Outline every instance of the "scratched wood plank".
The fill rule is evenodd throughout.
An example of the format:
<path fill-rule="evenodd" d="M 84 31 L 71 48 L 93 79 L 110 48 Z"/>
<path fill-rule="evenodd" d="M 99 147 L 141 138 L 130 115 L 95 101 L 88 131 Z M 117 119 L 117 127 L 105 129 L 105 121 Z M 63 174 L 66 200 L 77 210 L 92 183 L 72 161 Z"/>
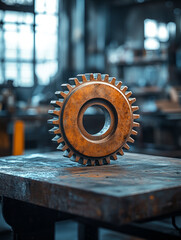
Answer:
<path fill-rule="evenodd" d="M 112 161 L 111 165 L 97 166 L 93 167 L 82 166 L 62 156 L 62 152 L 50 152 L 52 153 L 26 155 L 24 156 L 13 156 L 4 158 L 0 158 L 0 195 L 20 200 L 73 214 L 114 224 L 124 224 L 129 222 L 171 213 L 175 211 L 181 210 L 181 159 L 160 157 L 138 154 L 126 153 L 123 157 L 119 157 L 117 161 Z"/>

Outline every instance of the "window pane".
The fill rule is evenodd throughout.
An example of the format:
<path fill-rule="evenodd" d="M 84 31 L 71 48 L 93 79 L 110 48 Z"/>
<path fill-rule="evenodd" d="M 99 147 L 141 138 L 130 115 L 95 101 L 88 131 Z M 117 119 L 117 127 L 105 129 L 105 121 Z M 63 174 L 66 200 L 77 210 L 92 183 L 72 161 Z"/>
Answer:
<path fill-rule="evenodd" d="M 21 4 L 22 5 L 32 5 L 33 4 L 33 0 L 2 0 L 2 2 L 4 2 L 9 5 Z"/>
<path fill-rule="evenodd" d="M 5 78 L 6 82 L 8 80 L 14 80 L 14 84 L 17 85 L 17 64 L 15 63 L 9 63 L 9 62 L 7 63 L 6 61 L 5 66 Z"/>
<path fill-rule="evenodd" d="M 18 33 L 16 32 L 6 32 L 4 33 L 5 47 L 5 58 L 9 58 L 12 59 L 17 58 L 17 54 L 18 38 Z"/>
<path fill-rule="evenodd" d="M 58 0 L 36 0 L 35 3 L 35 11 L 39 13 L 47 12 L 48 13 L 55 14 L 53 13 L 58 13 Z"/>
<path fill-rule="evenodd" d="M 33 56 L 33 32 L 31 26 L 27 25 L 20 25 L 19 28 L 19 44 L 20 56 L 18 56 L 22 59 L 28 59 L 32 60 Z"/>
<path fill-rule="evenodd" d="M 4 19 L 3 18 L 3 12 L 4 11 L 0 10 L 0 20 Z"/>
<path fill-rule="evenodd" d="M 43 0 L 35 0 L 35 11 L 39 13 L 41 13 L 45 12 L 46 8 L 45 3 L 47 1 Z"/>
<path fill-rule="evenodd" d="M 47 13 L 52 13 L 50 14 L 57 13 L 58 13 L 58 1 L 56 0 L 50 0 L 52 1 L 46 0 L 46 9 Z"/>
<path fill-rule="evenodd" d="M 2 69 L 2 63 L 0 61 L 0 84 L 4 83 L 3 82 L 3 78 Z"/>
<path fill-rule="evenodd" d="M 12 23 L 5 23 L 4 26 L 4 30 L 7 31 L 12 32 L 17 31 L 17 25 Z"/>
<path fill-rule="evenodd" d="M 19 87 L 20 86 L 24 86 L 28 87 L 33 86 L 33 65 L 29 63 L 22 63 L 20 66 L 20 78 L 18 82 Z"/>
<path fill-rule="evenodd" d="M 14 23 L 16 22 L 20 23 L 33 24 L 33 13 L 25 13 L 21 12 L 9 11 L 5 11 L 5 15 L 4 20 L 6 22 L 10 22 Z M 0 15 L 1 17 L 1 12 Z"/>
<path fill-rule="evenodd" d="M 3 51 L 2 38 L 3 37 L 2 34 L 2 30 L 0 28 L 0 60 L 3 56 Z"/>
<path fill-rule="evenodd" d="M 42 14 L 38 14 L 36 17 L 36 21 L 37 27 L 36 25 L 36 30 L 39 31 L 46 33 L 53 33 L 57 31 L 58 24 L 58 20 L 56 16 Z"/>
<path fill-rule="evenodd" d="M 38 78 L 38 83 L 44 85 L 45 85 L 49 84 L 50 80 L 50 78 L 54 76 L 57 72 L 58 68 L 58 64 L 57 61 L 52 61 L 54 62 L 47 62 L 43 64 L 37 64 L 36 67 L 36 74 Z"/>
<path fill-rule="evenodd" d="M 26 13 L 24 17 L 24 23 L 29 24 L 33 24 L 33 14 L 31 13 Z"/>
<path fill-rule="evenodd" d="M 39 33 L 37 33 L 36 36 L 36 55 L 36 59 L 51 60 L 55 59 L 57 56 L 57 36 L 55 35 L 50 35 Z"/>
<path fill-rule="evenodd" d="M 17 22 L 18 16 L 19 13 L 12 11 L 5 11 L 4 21 L 7 22 L 13 22 L 11 23 Z"/>
<path fill-rule="evenodd" d="M 0 59 L 5 57 L 5 63 L 3 63 L 4 69 L 5 78 L 3 81 L 9 79 L 15 80 L 14 81 L 15 86 L 32 86 L 34 82 L 33 63 L 33 52 L 35 47 L 36 53 L 36 60 L 37 62 L 35 66 L 36 70 L 37 77 L 40 84 L 49 84 L 51 77 L 55 75 L 58 69 L 57 53 L 58 51 L 58 17 L 53 15 L 54 13 L 58 13 L 58 0 L 35 0 L 36 11 L 38 11 L 42 14 L 36 14 L 36 20 L 35 45 L 34 47 L 34 36 L 33 27 L 34 15 L 31 13 L 20 12 L 10 11 L 0 11 L 0 17 L 4 22 L 3 28 L 4 33 L 0 27 Z M 2 81 L 2 77 L 3 76 L 1 67 L 2 63 L 1 62 L 0 69 L 0 81 Z M 1 45 L 4 41 L 4 46 Z M 48 13 L 49 15 L 45 14 Z"/>

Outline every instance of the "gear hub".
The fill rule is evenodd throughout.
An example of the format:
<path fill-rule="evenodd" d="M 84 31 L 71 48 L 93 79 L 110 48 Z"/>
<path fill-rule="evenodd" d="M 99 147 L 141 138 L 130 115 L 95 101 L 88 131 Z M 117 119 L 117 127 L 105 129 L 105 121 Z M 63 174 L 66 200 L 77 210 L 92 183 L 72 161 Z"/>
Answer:
<path fill-rule="evenodd" d="M 131 105 L 137 100 L 129 97 L 132 95 L 132 91 L 127 91 L 128 87 L 122 87 L 122 82 L 116 83 L 116 78 L 111 78 L 108 74 L 85 74 L 77 75 L 77 78 L 73 78 L 69 79 L 72 84 L 62 84 L 63 91 L 58 91 L 55 93 L 59 99 L 51 102 L 55 107 L 55 109 L 48 112 L 55 117 L 48 121 L 55 126 L 49 132 L 55 134 L 55 138 L 51 139 L 59 144 L 57 148 L 65 152 L 68 157 L 82 164 L 95 165 L 109 164 L 111 160 L 117 160 L 117 154 L 123 155 L 123 148 L 129 149 L 127 142 L 133 143 L 134 139 L 130 135 L 137 135 L 137 131 L 133 130 L 133 127 L 139 127 L 139 123 L 135 122 L 134 119 L 138 119 L 139 115 L 133 113 L 140 108 Z M 97 134 L 90 134 L 85 128 L 83 122 L 83 117 L 85 112 L 88 108 L 94 106 L 101 108 L 104 113 L 105 121 L 103 128 Z"/>

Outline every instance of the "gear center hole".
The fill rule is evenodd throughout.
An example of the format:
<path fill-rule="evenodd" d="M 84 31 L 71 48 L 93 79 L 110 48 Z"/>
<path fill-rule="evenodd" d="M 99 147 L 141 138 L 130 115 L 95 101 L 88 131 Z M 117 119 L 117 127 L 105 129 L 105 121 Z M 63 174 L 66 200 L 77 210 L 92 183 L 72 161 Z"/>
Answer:
<path fill-rule="evenodd" d="M 104 134 L 109 128 L 111 124 L 111 118 L 109 113 L 105 107 L 98 105 L 93 105 L 89 107 L 88 107 L 84 113 L 83 116 L 83 125 L 85 129 L 90 135 L 95 136 L 99 136 Z"/>

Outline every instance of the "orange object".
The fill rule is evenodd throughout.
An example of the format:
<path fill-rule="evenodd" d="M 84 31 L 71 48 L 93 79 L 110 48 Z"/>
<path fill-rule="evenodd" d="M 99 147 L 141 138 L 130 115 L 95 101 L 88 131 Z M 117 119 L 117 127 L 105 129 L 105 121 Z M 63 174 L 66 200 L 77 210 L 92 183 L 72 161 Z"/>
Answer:
<path fill-rule="evenodd" d="M 133 143 L 134 139 L 130 135 L 137 135 L 137 131 L 132 128 L 139 127 L 139 123 L 134 120 L 139 118 L 139 114 L 134 114 L 140 107 L 131 105 L 137 100 L 129 97 L 132 95 L 132 91 L 127 91 L 128 87 L 122 87 L 122 82 L 116 83 L 116 78 L 109 77 L 109 75 L 103 75 L 99 74 L 86 74 L 78 75 L 79 79 L 77 78 L 70 79 L 71 83 L 73 80 L 73 85 L 67 84 L 63 84 L 60 86 L 67 91 L 58 91 L 54 94 L 58 95 L 58 100 L 50 102 L 55 105 L 55 109 L 48 112 L 54 117 L 47 122 L 55 126 L 49 132 L 55 134 L 55 136 L 52 140 L 58 143 L 58 149 L 64 151 L 68 157 L 76 161 L 85 165 L 96 165 L 109 164 L 111 160 L 117 160 L 117 154 L 123 155 L 123 148 L 129 149 L 127 142 Z M 84 114 L 89 107 L 96 107 L 104 112 L 105 122 L 101 130 L 95 134 L 88 132 L 84 126 L 83 120 Z M 96 126 L 96 121 L 94 123 Z"/>
<path fill-rule="evenodd" d="M 13 141 L 13 155 L 22 155 L 24 152 L 24 122 L 19 120 L 18 120 L 17 121 L 16 120 L 14 124 Z"/>

